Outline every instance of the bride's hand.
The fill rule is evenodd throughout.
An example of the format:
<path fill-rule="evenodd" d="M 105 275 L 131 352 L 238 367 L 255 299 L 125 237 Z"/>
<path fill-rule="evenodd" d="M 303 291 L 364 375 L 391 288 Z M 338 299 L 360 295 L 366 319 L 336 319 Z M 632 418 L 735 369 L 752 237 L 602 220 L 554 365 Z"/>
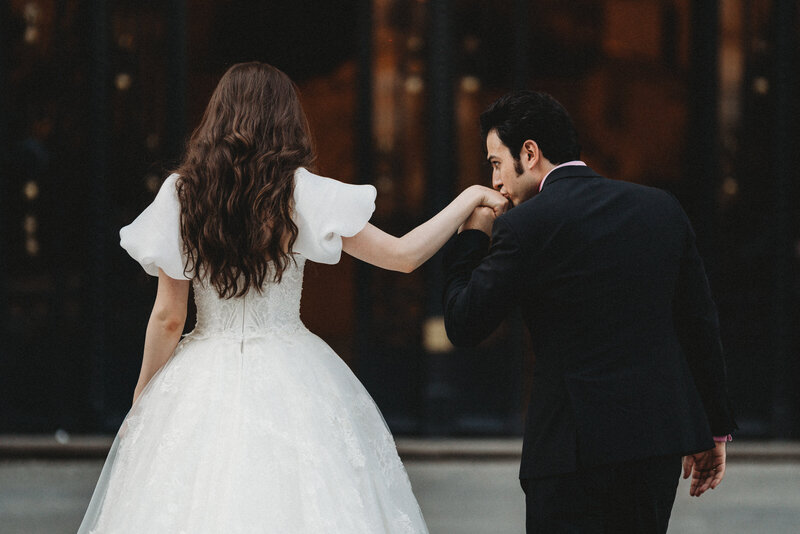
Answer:
<path fill-rule="evenodd" d="M 475 188 L 479 197 L 479 201 L 478 205 L 487 207 L 491 209 L 496 217 L 506 212 L 509 208 L 510 204 L 507 198 L 498 192 L 485 186 L 475 185 L 471 188 Z"/>

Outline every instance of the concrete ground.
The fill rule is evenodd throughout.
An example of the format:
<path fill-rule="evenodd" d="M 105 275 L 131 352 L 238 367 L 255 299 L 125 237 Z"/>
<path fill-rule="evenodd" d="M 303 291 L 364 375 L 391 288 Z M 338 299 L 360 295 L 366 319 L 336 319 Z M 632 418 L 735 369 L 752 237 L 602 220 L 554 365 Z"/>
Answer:
<path fill-rule="evenodd" d="M 737 462 L 730 464 L 723 485 L 699 498 L 691 498 L 688 494 L 688 481 L 681 481 L 678 491 L 669 531 L 675 534 L 754 534 L 796 534 L 800 532 L 800 463 Z M 518 463 L 512 461 L 494 462 L 437 462 L 416 461 L 407 463 L 408 472 L 432 534 L 524 534 L 524 498 L 516 479 Z"/>
<path fill-rule="evenodd" d="M 516 477 L 518 462 L 514 459 L 412 459 L 406 460 L 406 467 L 432 534 L 519 534 L 524 532 L 524 502 Z M 718 489 L 698 499 L 689 499 L 687 482 L 681 482 L 670 528 L 671 533 L 779 534 L 800 532 L 800 462 L 783 460 L 735 459 L 731 461 L 725 481 Z M 9 459 L 0 461 L 0 531 L 4 534 L 46 534 L 75 533 L 102 466 L 102 460 L 61 460 Z"/>

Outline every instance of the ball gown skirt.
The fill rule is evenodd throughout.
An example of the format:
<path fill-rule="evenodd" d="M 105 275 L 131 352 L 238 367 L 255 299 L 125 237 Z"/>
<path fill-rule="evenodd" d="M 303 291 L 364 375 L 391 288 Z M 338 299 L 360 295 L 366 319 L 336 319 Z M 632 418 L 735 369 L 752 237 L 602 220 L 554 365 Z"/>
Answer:
<path fill-rule="evenodd" d="M 391 436 L 374 402 L 346 365 L 323 341 L 298 324 L 244 338 L 188 335 L 180 343 L 171 359 L 150 381 L 124 421 L 113 444 L 79 533 L 231 533 L 339 533 L 343 534 L 418 533 L 428 532 Z"/>

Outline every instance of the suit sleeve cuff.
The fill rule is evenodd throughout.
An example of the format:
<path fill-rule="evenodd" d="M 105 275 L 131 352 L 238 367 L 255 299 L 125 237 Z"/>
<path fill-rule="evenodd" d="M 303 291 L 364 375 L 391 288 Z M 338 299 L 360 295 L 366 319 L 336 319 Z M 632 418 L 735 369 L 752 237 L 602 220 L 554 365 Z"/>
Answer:
<path fill-rule="evenodd" d="M 490 236 L 480 230 L 472 229 L 466 229 L 456 236 L 457 242 L 469 244 L 473 247 L 482 248 L 488 248 L 490 243 Z"/>
<path fill-rule="evenodd" d="M 478 262 L 488 253 L 490 244 L 490 237 L 486 234 L 479 230 L 470 229 L 466 230 L 455 236 L 444 250 L 444 262 L 445 268 L 449 270 L 456 262 L 461 262 L 465 260 L 469 262 Z"/>

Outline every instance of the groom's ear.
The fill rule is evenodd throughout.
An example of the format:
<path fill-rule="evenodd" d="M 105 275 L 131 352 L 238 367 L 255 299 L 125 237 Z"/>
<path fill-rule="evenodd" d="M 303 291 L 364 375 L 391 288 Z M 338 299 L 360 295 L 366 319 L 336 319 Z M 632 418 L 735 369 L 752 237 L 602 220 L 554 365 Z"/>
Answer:
<path fill-rule="evenodd" d="M 523 143 L 520 155 L 520 160 L 523 166 L 529 169 L 533 169 L 541 158 L 541 152 L 539 149 L 538 144 L 534 141 L 529 139 Z"/>

